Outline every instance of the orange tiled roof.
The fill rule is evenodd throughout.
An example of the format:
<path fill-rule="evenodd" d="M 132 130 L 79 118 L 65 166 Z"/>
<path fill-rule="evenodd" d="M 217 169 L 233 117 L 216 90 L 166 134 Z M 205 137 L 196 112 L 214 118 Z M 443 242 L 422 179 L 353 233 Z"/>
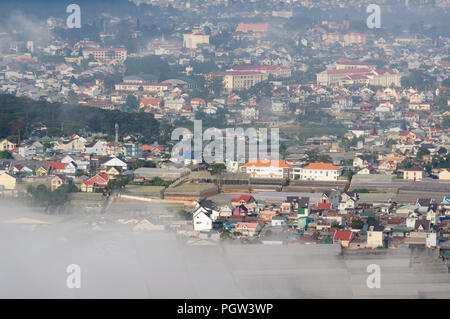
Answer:
<path fill-rule="evenodd" d="M 159 106 L 162 101 L 162 99 L 160 98 L 141 98 L 139 102 L 142 105 L 146 106 L 150 105 L 155 106 Z"/>
<path fill-rule="evenodd" d="M 250 161 L 243 165 L 243 167 L 254 167 L 252 166 L 259 167 L 276 167 L 289 168 L 292 166 L 288 164 L 283 160 L 274 161 L 276 160 L 269 160 L 265 161 L 259 160 L 255 160 L 257 161 Z"/>
<path fill-rule="evenodd" d="M 308 169 L 325 170 L 338 170 L 341 168 L 330 163 L 311 163 L 309 164 L 302 169 Z"/>
<path fill-rule="evenodd" d="M 237 26 L 236 31 L 237 32 L 246 32 L 250 31 L 255 32 L 267 32 L 269 28 L 269 24 L 268 23 L 262 24 L 250 24 L 242 23 L 242 22 Z"/>
<path fill-rule="evenodd" d="M 348 230 L 337 230 L 334 236 L 334 240 L 337 241 L 347 241 L 351 240 L 352 236 L 352 231 Z"/>
<path fill-rule="evenodd" d="M 236 224 L 236 228 L 244 228 L 242 227 L 251 228 L 257 228 L 258 224 L 257 222 L 240 222 Z"/>

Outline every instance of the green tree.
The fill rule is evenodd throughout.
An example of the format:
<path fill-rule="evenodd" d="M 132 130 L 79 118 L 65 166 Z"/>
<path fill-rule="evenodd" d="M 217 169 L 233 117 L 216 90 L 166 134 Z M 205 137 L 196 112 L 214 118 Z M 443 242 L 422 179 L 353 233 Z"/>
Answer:
<path fill-rule="evenodd" d="M 54 143 L 52 142 L 44 142 L 43 145 L 46 150 L 54 148 L 53 147 Z"/>
<path fill-rule="evenodd" d="M 132 110 L 137 110 L 138 106 L 138 102 L 137 97 L 131 94 L 127 96 L 126 102 L 126 106 Z"/>
<path fill-rule="evenodd" d="M 440 155 L 444 155 L 447 154 L 447 150 L 446 148 L 441 146 L 438 150 L 438 152 L 436 152 Z"/>
<path fill-rule="evenodd" d="M 324 163 L 331 163 L 332 161 L 331 157 L 329 155 L 325 154 L 320 154 L 318 149 L 316 148 L 309 150 L 306 153 L 306 161 L 309 163 L 313 163 L 317 162 Z"/>
<path fill-rule="evenodd" d="M 445 128 L 449 128 L 450 126 L 450 116 L 445 116 L 442 122 L 442 126 Z"/>
<path fill-rule="evenodd" d="M 116 176 L 112 179 L 109 180 L 107 186 L 107 190 L 120 189 L 124 187 L 128 184 L 129 180 L 126 176 L 122 175 L 117 175 L 119 176 Z"/>
<path fill-rule="evenodd" d="M 179 211 L 178 212 L 178 217 L 179 215 L 182 219 L 187 220 L 192 220 L 193 214 L 185 210 L 181 210 Z"/>
<path fill-rule="evenodd" d="M 212 175 L 216 175 L 220 174 L 224 171 L 226 170 L 226 166 L 222 163 L 216 163 L 212 165 L 210 171 Z"/>
<path fill-rule="evenodd" d="M 413 88 L 421 91 L 428 90 L 432 89 L 434 86 L 435 78 L 429 74 L 421 70 L 412 70 L 408 75 L 401 78 L 401 82 L 402 88 Z"/>
<path fill-rule="evenodd" d="M 430 151 L 424 147 L 422 145 L 418 150 L 416 156 L 418 157 L 416 158 L 422 159 L 423 157 L 423 156 L 431 154 L 430 153 Z"/>
<path fill-rule="evenodd" d="M 9 151 L 0 151 L 0 159 L 9 159 L 13 158 L 13 157 Z"/>
<path fill-rule="evenodd" d="M 359 219 L 353 219 L 351 223 L 351 228 L 354 229 L 362 229 L 364 225 L 365 224 L 363 220 Z"/>
<path fill-rule="evenodd" d="M 130 164 L 133 169 L 135 169 L 143 167 L 152 168 L 156 167 L 156 164 L 152 161 L 147 161 L 142 159 L 138 159 Z"/>
<path fill-rule="evenodd" d="M 450 88 L 450 78 L 448 78 L 442 81 L 442 86 L 444 86 L 448 88 Z"/>
<path fill-rule="evenodd" d="M 230 230 L 226 229 L 223 229 L 220 236 L 222 240 L 224 240 L 230 238 L 231 236 Z"/>
<path fill-rule="evenodd" d="M 414 164 L 413 163 L 409 157 L 407 157 L 401 162 L 400 166 L 405 169 L 407 169 L 413 167 Z"/>

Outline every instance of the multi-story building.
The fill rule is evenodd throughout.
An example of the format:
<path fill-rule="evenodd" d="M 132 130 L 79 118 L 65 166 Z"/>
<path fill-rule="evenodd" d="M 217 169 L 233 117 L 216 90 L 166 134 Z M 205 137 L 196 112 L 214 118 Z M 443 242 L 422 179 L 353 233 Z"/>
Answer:
<path fill-rule="evenodd" d="M 239 90 L 248 89 L 258 83 L 268 79 L 267 75 L 261 72 L 255 72 L 251 71 L 247 72 L 231 71 L 226 72 L 218 74 L 219 76 L 223 76 L 223 84 L 225 89 L 229 91 L 235 90 Z"/>
<path fill-rule="evenodd" d="M 294 179 L 306 180 L 311 181 L 337 181 L 341 173 L 341 168 L 330 163 L 311 163 L 306 166 L 302 168 L 293 168 L 290 176 Z"/>
<path fill-rule="evenodd" d="M 161 92 L 165 91 L 169 89 L 169 84 L 157 83 L 141 83 L 123 82 L 115 85 L 115 90 L 118 91 L 136 92 L 140 90 L 144 92 Z"/>
<path fill-rule="evenodd" d="M 390 87 L 392 85 L 397 87 L 401 86 L 401 74 L 390 70 L 374 70 L 367 68 L 351 68 L 347 69 L 336 69 L 326 70 L 317 74 L 317 85 L 332 85 L 357 84 L 359 83 L 364 84 L 368 84 L 376 86 Z"/>
<path fill-rule="evenodd" d="M 188 49 L 195 49 L 201 44 L 209 44 L 209 38 L 210 36 L 205 34 L 191 33 L 185 33 L 187 34 L 183 34 L 183 47 L 187 48 Z"/>
<path fill-rule="evenodd" d="M 421 181 L 423 177 L 423 169 L 419 167 L 413 167 L 411 168 L 405 169 L 403 173 L 403 178 L 406 180 Z"/>
<path fill-rule="evenodd" d="M 256 33 L 264 33 L 269 31 L 269 29 L 270 25 L 268 23 L 262 24 L 247 24 L 242 22 L 237 26 L 236 31 L 236 32 L 240 32 L 247 33 L 251 32 Z"/>
<path fill-rule="evenodd" d="M 339 43 L 343 46 L 350 46 L 354 44 L 365 44 L 366 42 L 366 37 L 364 34 L 356 33 L 348 33 L 344 34 L 338 33 L 330 33 L 326 34 L 323 34 L 322 39 L 324 42 L 329 44 L 334 43 Z"/>
<path fill-rule="evenodd" d="M 251 175 L 251 177 L 258 178 L 285 178 L 289 177 L 289 172 L 291 168 L 291 165 L 287 163 L 283 160 L 274 161 L 276 160 L 271 160 L 265 161 L 257 160 L 255 161 L 250 161 L 245 164 L 241 166 L 241 172 L 247 173 Z"/>
<path fill-rule="evenodd" d="M 345 60 L 341 60 L 336 63 L 336 68 L 337 70 L 346 69 L 368 69 L 375 70 L 376 68 L 376 66 L 375 65 L 368 62 L 355 61 Z"/>
<path fill-rule="evenodd" d="M 243 119 L 248 120 L 257 120 L 259 117 L 259 111 L 257 108 L 253 107 L 246 107 L 241 110 L 241 115 Z"/>
<path fill-rule="evenodd" d="M 118 60 L 119 62 L 123 62 L 126 60 L 127 56 L 127 50 L 122 48 L 89 48 L 83 50 L 83 56 L 84 58 L 88 58 L 92 55 L 94 59 L 100 61 L 104 62 L 108 62 L 114 60 Z"/>
<path fill-rule="evenodd" d="M 267 76 L 271 75 L 276 78 L 286 78 L 291 76 L 291 70 L 288 68 L 284 66 L 276 65 L 244 65 L 240 66 L 236 66 L 231 69 L 231 71 L 246 72 L 260 72 L 266 74 Z"/>

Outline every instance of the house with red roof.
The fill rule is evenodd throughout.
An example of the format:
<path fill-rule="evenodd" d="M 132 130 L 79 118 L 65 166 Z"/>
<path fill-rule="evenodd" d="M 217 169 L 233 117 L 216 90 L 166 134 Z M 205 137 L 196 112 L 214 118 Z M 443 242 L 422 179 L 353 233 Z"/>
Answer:
<path fill-rule="evenodd" d="M 384 161 L 380 161 L 378 168 L 379 170 L 390 171 L 395 171 L 397 168 L 397 162 L 393 160 L 386 160 Z"/>
<path fill-rule="evenodd" d="M 227 103 L 228 107 L 232 107 L 236 106 L 239 101 L 241 98 L 237 95 L 238 94 L 232 93 L 227 96 Z"/>
<path fill-rule="evenodd" d="M 142 148 L 143 151 L 146 151 L 158 154 L 159 153 L 164 151 L 164 147 L 162 146 L 155 146 L 147 145 L 143 145 Z"/>
<path fill-rule="evenodd" d="M 337 230 L 334 235 L 333 238 L 333 243 L 339 243 L 344 247 L 348 247 L 350 243 L 354 236 L 354 233 L 350 230 Z"/>
<path fill-rule="evenodd" d="M 141 98 L 139 101 L 139 107 L 142 108 L 150 108 L 159 109 L 162 104 L 162 98 Z"/>
<path fill-rule="evenodd" d="M 193 98 L 190 100 L 190 104 L 191 106 L 194 110 L 198 110 L 200 108 L 206 107 L 206 101 L 204 99 L 198 98 Z"/>
<path fill-rule="evenodd" d="M 259 232 L 261 228 L 258 222 L 238 222 L 235 227 L 234 231 L 239 232 L 243 235 L 246 236 L 253 236 Z"/>
<path fill-rule="evenodd" d="M 73 162 L 66 163 L 54 162 L 44 162 L 44 165 L 49 166 L 51 169 L 51 173 L 58 174 L 75 174 L 75 173 L 77 169 L 77 165 Z"/>
<path fill-rule="evenodd" d="M 231 201 L 232 206 L 235 207 L 242 205 L 244 205 L 246 206 L 256 202 L 253 196 L 249 195 L 242 195 L 238 198 L 233 198 Z"/>
<path fill-rule="evenodd" d="M 275 211 L 271 210 L 260 210 L 259 213 L 259 219 L 264 222 L 269 222 L 271 223 L 273 217 L 278 215 L 279 214 Z"/>
<path fill-rule="evenodd" d="M 330 210 L 331 208 L 331 203 L 325 203 L 321 202 L 317 204 L 316 209 L 319 210 Z"/>
<path fill-rule="evenodd" d="M 232 213 L 232 216 L 247 216 L 248 214 L 248 210 L 245 205 L 240 205 L 236 207 L 235 207 Z"/>
<path fill-rule="evenodd" d="M 80 189 L 83 192 L 93 192 L 97 189 L 102 189 L 106 188 L 109 181 L 109 176 L 106 174 L 98 174 L 93 177 L 87 180 L 82 182 Z"/>
<path fill-rule="evenodd" d="M 268 23 L 260 24 L 248 24 L 241 22 L 236 28 L 236 32 L 249 33 L 249 32 L 256 33 L 264 33 L 268 32 L 270 26 Z"/>

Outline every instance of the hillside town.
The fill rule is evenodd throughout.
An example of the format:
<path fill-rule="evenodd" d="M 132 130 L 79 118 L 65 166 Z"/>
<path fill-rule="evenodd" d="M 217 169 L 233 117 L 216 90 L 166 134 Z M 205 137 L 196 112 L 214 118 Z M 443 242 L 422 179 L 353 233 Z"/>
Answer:
<path fill-rule="evenodd" d="M 0 105 L 38 103 L 50 109 L 58 104 L 65 113 L 42 117 L 31 106 L 16 118 L 14 112 L 2 111 L 0 137 L 0 197 L 7 200 L 18 199 L 56 215 L 96 212 L 104 213 L 123 202 L 155 203 L 176 206 L 179 220 L 164 224 L 166 211 L 149 219 L 139 212 L 120 221 L 138 231 L 158 231 L 170 229 L 193 245 L 216 245 L 223 241 L 268 245 L 313 244 L 338 244 L 344 250 L 376 251 L 415 247 L 425 248 L 438 262 L 450 268 L 450 42 L 447 30 L 439 30 L 429 23 L 419 22 L 399 28 L 370 29 L 365 26 L 367 15 L 322 15 L 301 19 L 327 1 L 266 1 L 261 10 L 243 7 L 244 15 L 225 10 L 215 17 L 213 7 L 228 8 L 227 1 L 172 1 L 173 6 L 165 6 L 157 1 L 135 1 L 143 6 L 143 18 L 120 17 L 106 14 L 88 24 L 80 35 L 71 32 L 65 25 L 65 16 L 51 16 L 39 23 L 49 39 L 12 38 L 6 31 L 0 36 Z M 208 163 L 187 152 L 181 160 L 173 161 L 171 133 L 177 127 L 192 128 L 194 120 L 203 120 L 203 128 L 216 127 L 223 132 L 229 127 L 280 128 L 279 160 L 233 159 Z M 405 10 L 426 10 L 449 13 L 448 1 L 394 1 Z M 147 133 L 134 130 L 134 123 L 124 116 L 132 116 L 136 123 L 145 116 L 155 121 L 156 132 Z M 103 126 L 97 117 L 89 118 L 89 112 L 104 112 L 114 118 Z M 333 1 L 359 10 L 367 1 Z M 75 118 L 79 112 L 86 112 L 86 122 L 80 125 Z M 151 22 L 156 6 L 160 15 Z M 248 144 L 245 137 L 237 143 Z"/>

